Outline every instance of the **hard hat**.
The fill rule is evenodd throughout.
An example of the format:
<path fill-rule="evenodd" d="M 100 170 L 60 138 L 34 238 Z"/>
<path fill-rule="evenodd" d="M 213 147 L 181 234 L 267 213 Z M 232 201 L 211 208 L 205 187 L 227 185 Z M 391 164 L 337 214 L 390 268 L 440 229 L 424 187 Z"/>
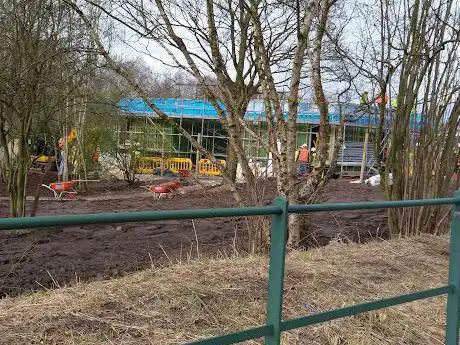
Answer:
<path fill-rule="evenodd" d="M 314 147 L 310 149 L 312 150 L 310 151 L 315 152 L 316 150 L 316 148 Z"/>
<path fill-rule="evenodd" d="M 302 144 L 301 146 L 302 148 L 306 148 L 309 146 L 306 144 Z"/>

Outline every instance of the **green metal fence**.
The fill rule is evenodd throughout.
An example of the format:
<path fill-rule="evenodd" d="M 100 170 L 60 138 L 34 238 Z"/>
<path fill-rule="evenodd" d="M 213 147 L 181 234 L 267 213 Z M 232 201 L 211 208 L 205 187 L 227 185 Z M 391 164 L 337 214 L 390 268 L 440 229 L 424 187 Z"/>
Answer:
<path fill-rule="evenodd" d="M 248 340 L 264 337 L 266 345 L 279 345 L 282 332 L 302 327 L 414 301 L 447 294 L 446 328 L 445 345 L 459 345 L 460 307 L 460 191 L 451 198 L 416 200 L 403 201 L 321 204 L 307 205 L 289 205 L 284 198 L 276 198 L 271 206 L 263 207 L 223 209 L 206 209 L 119 213 L 108 213 L 61 216 L 46 216 L 30 218 L 6 218 L 0 219 L 0 230 L 88 224 L 117 223 L 166 220 L 209 218 L 271 215 L 272 219 L 268 293 L 266 324 L 238 332 L 191 342 L 186 345 L 217 345 L 232 344 Z M 305 213 L 349 210 L 411 207 L 454 204 L 450 237 L 449 270 L 448 285 L 436 288 L 374 301 L 287 320 L 282 320 L 283 287 L 285 262 L 285 247 L 287 232 L 287 221 L 289 213 Z"/>

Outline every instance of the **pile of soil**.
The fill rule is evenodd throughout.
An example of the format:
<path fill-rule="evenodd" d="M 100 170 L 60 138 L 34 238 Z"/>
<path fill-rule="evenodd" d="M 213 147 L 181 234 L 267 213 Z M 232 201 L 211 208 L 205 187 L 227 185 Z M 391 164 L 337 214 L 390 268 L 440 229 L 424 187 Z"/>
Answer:
<path fill-rule="evenodd" d="M 73 226 L 56 229 L 40 229 L 23 232 L 0 232 L 0 295 L 15 295 L 31 290 L 89 280 L 101 279 L 120 276 L 133 271 L 163 264 L 187 260 L 198 255 L 226 255 L 242 250 L 247 242 L 247 224 L 244 218 L 221 219 L 184 220 L 143 223 Z M 37 215 L 54 215 L 175 209 L 235 207 L 232 194 L 219 187 L 210 187 L 165 199 L 157 200 L 137 187 L 119 187 L 108 182 L 94 183 L 93 192 L 100 191 L 111 187 L 118 191 L 108 199 L 92 198 L 62 202 L 41 199 Z M 337 237 L 363 242 L 386 234 L 385 212 L 381 210 L 318 213 L 313 215 L 311 236 L 318 245 L 323 245 Z M 382 199 L 379 189 L 353 184 L 346 180 L 332 180 L 325 189 L 320 202 L 363 201 Z M 8 200 L 0 200 L 0 216 L 8 216 Z M 274 189 L 268 185 L 264 194 L 267 203 L 274 198 Z M 126 197 L 117 198 L 117 193 Z"/>

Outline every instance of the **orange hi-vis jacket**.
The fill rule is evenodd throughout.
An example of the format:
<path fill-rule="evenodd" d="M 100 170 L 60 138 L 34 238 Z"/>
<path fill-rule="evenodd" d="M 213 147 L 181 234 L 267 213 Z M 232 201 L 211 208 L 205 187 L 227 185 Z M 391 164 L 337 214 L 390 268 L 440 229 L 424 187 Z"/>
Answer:
<path fill-rule="evenodd" d="M 299 150 L 298 161 L 307 162 L 309 161 L 309 152 L 307 148 L 300 148 Z"/>

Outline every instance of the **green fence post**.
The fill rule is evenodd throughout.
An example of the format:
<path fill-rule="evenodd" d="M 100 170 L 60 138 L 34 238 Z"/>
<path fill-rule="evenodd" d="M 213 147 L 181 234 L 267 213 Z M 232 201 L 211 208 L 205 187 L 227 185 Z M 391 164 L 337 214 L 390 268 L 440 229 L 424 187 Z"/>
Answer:
<path fill-rule="evenodd" d="M 280 197 L 273 200 L 273 205 L 279 207 L 284 211 L 281 214 L 272 216 L 271 239 L 270 259 L 268 285 L 267 316 L 266 324 L 272 326 L 273 334 L 265 337 L 265 345 L 279 345 L 281 338 L 281 326 L 282 314 L 284 275 L 285 259 L 285 252 L 287 235 L 288 203 L 285 198 Z"/>
<path fill-rule="evenodd" d="M 453 287 L 453 291 L 448 294 L 447 302 L 446 325 L 446 338 L 445 345 L 458 345 L 459 343 L 460 306 L 460 190 L 455 193 L 456 202 L 454 205 L 451 229 L 449 259 L 449 285 Z"/>

